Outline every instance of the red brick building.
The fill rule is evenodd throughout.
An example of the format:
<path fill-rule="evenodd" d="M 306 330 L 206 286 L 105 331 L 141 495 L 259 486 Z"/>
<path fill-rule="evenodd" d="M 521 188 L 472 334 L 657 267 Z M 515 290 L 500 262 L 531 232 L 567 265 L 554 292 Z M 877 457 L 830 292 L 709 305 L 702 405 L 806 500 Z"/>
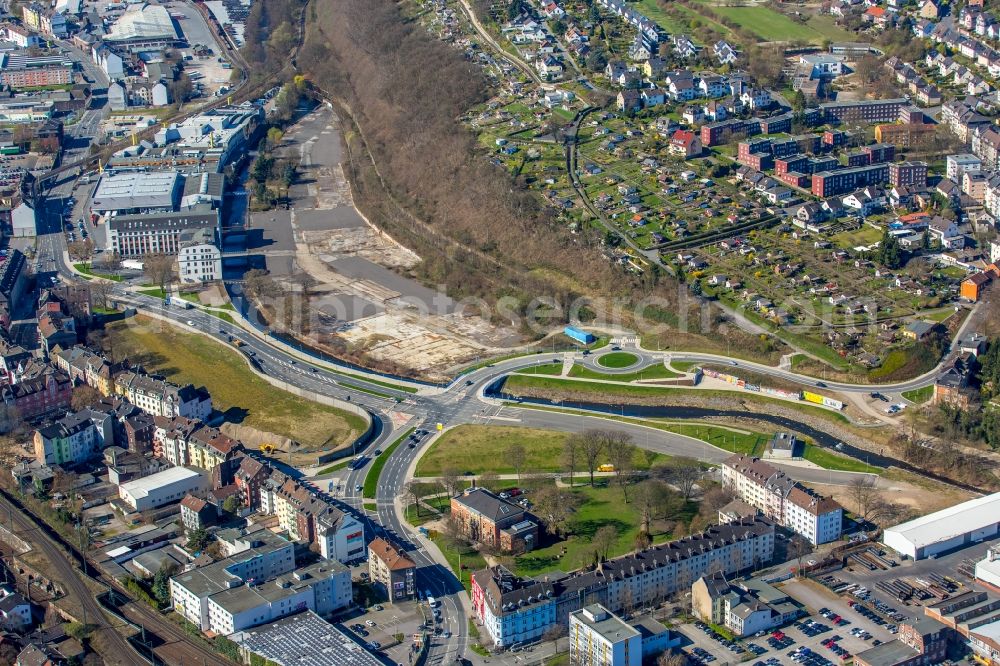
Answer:
<path fill-rule="evenodd" d="M 538 542 L 538 525 L 523 508 L 498 496 L 483 488 L 474 487 L 451 499 L 451 516 L 457 520 L 464 534 L 468 539 L 494 547 L 506 552 L 532 550 Z"/>

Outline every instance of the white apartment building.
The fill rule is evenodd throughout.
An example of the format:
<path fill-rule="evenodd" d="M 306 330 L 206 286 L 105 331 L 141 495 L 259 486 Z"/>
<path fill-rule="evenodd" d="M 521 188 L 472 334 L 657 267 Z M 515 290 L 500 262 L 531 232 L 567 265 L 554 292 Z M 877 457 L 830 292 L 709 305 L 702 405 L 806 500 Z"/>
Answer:
<path fill-rule="evenodd" d="M 954 154 L 946 156 L 946 173 L 947 177 L 957 183 L 960 182 L 963 174 L 968 171 L 977 171 L 982 169 L 982 162 L 980 158 L 972 154 Z"/>
<path fill-rule="evenodd" d="M 209 228 L 181 231 L 177 258 L 178 266 L 178 277 L 182 283 L 203 283 L 222 279 L 222 252 L 216 245 L 213 231 Z"/>
<path fill-rule="evenodd" d="M 210 626 L 208 599 L 214 594 L 243 585 L 247 581 L 263 581 L 295 570 L 294 544 L 267 530 L 244 534 L 237 530 L 222 530 L 216 534 L 226 558 L 210 565 L 179 574 L 171 578 L 170 583 L 172 605 L 177 612 L 204 631 Z"/>
<path fill-rule="evenodd" d="M 171 417 L 180 416 L 195 420 L 208 421 L 212 412 L 212 400 L 206 389 L 202 388 L 197 389 L 190 384 L 182 387 L 160 379 L 129 371 L 121 373 L 115 377 L 115 391 L 126 398 L 130 402 L 149 414 L 156 416 Z"/>
<path fill-rule="evenodd" d="M 569 613 L 569 631 L 570 663 L 582 666 L 642 666 L 642 639 L 639 631 L 610 612 L 599 604 L 593 604 Z"/>
<path fill-rule="evenodd" d="M 722 464 L 723 485 L 732 490 L 737 496 L 772 520 L 804 537 L 814 545 L 838 540 L 842 532 L 843 508 L 833 500 L 813 493 L 787 476 L 780 470 L 756 458 L 736 454 Z"/>
<path fill-rule="evenodd" d="M 256 582 L 221 591 L 207 598 L 208 614 L 208 626 L 203 628 L 221 635 L 226 635 L 275 620 L 308 609 L 320 615 L 325 615 L 351 604 L 352 598 L 351 571 L 338 562 L 319 562 L 308 567 L 301 568 L 266 582 Z"/>

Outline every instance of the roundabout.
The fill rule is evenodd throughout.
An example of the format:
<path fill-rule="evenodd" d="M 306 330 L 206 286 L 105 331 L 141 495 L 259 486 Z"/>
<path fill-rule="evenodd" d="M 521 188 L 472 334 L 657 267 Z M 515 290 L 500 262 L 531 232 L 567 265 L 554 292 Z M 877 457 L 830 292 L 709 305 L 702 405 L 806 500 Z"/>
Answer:
<path fill-rule="evenodd" d="M 641 362 L 639 356 L 631 352 L 617 351 L 613 351 L 601 355 L 596 358 L 596 364 L 604 368 L 614 370 L 622 370 L 629 369 Z"/>

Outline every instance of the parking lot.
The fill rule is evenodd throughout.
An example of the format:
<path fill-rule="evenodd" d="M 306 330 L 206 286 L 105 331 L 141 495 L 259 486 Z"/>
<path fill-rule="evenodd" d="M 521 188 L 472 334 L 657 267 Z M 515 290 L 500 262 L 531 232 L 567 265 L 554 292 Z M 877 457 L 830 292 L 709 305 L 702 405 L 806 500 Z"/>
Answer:
<path fill-rule="evenodd" d="M 344 629 L 353 634 L 359 641 L 379 650 L 395 663 L 409 663 L 413 635 L 420 632 L 420 628 L 424 621 L 424 613 L 428 612 L 427 605 L 412 601 L 393 604 L 380 604 L 369 608 L 367 613 L 362 613 L 340 619 Z"/>
<path fill-rule="evenodd" d="M 683 625 L 680 630 L 691 642 L 683 648 L 692 663 L 705 664 L 718 664 L 744 662 L 755 666 L 799 663 L 811 666 L 827 666 L 846 662 L 853 655 L 895 638 L 894 634 L 887 628 L 888 622 L 879 625 L 853 608 L 843 598 L 814 581 L 793 579 L 780 586 L 786 593 L 801 604 L 806 615 L 776 632 L 767 632 L 738 641 L 738 651 L 726 646 L 726 640 L 701 623 Z"/>

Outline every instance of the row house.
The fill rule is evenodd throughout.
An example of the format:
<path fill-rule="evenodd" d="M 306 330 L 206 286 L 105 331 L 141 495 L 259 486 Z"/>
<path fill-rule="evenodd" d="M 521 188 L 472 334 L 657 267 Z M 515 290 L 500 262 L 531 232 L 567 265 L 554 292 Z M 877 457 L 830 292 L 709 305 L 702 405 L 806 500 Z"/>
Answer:
<path fill-rule="evenodd" d="M 260 512 L 276 516 L 280 526 L 293 540 L 317 545 L 322 558 L 346 562 L 362 558 L 365 550 L 364 524 L 355 516 L 342 510 L 316 493 L 312 488 L 303 485 L 280 472 L 272 470 L 270 477 L 260 487 Z"/>
<path fill-rule="evenodd" d="M 60 371 L 46 372 L 39 376 L 23 380 L 13 385 L 4 386 L 0 391 L 4 405 L 23 419 L 28 420 L 49 414 L 65 411 L 70 407 L 72 396 L 73 384 L 68 375 Z"/>
<path fill-rule="evenodd" d="M 471 596 L 474 612 L 497 647 L 509 647 L 513 644 L 537 639 L 554 627 L 566 626 L 570 614 L 588 604 L 599 603 L 612 612 L 655 604 L 691 586 L 697 580 L 708 573 L 717 571 L 728 576 L 759 568 L 771 560 L 774 554 L 774 525 L 766 519 L 752 518 L 712 527 L 702 533 L 654 546 L 599 563 L 596 568 L 572 573 L 552 580 L 524 578 L 515 575 L 503 566 L 496 566 L 475 572 L 472 576 Z"/>
<path fill-rule="evenodd" d="M 178 386 L 160 378 L 129 370 L 118 374 L 115 378 L 115 392 L 125 397 L 132 403 L 151 415 L 169 417 L 180 416 L 196 420 L 207 421 L 212 414 L 212 398 L 205 387 L 196 388 L 192 385 Z"/>
<path fill-rule="evenodd" d="M 243 449 L 242 443 L 229 437 L 216 428 L 207 425 L 201 421 L 182 417 L 173 417 L 153 416 L 154 432 L 153 439 L 154 453 L 176 466 L 195 466 L 210 472 L 217 466 L 236 457 Z"/>

